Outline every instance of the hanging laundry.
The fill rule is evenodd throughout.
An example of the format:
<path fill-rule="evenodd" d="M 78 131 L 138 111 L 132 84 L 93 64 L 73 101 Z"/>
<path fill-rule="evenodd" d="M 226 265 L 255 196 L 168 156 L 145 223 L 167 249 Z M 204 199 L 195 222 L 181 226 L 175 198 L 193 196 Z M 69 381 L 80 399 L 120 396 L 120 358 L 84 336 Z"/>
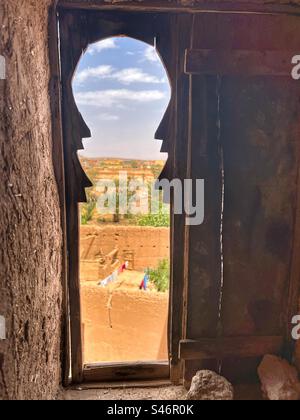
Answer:
<path fill-rule="evenodd" d="M 129 264 L 127 261 L 123 264 L 122 265 L 119 270 L 119 274 L 123 273 L 124 271 L 128 269 L 129 265 Z"/>
<path fill-rule="evenodd" d="M 126 262 L 117 270 L 112 273 L 114 274 L 112 274 L 105 279 L 99 282 L 97 286 L 106 287 L 111 283 L 117 281 L 118 279 L 119 274 L 123 273 L 128 267 L 128 262 Z"/>
<path fill-rule="evenodd" d="M 148 272 L 147 272 L 144 277 L 142 282 L 140 286 L 140 290 L 142 290 L 146 291 L 148 287 L 148 284 L 150 280 L 150 276 L 149 276 Z"/>
<path fill-rule="evenodd" d="M 114 273 L 106 278 L 105 280 L 99 282 L 98 285 L 102 287 L 106 287 L 107 286 L 111 283 L 117 280 L 118 278 L 118 273 L 114 272 L 116 273 Z"/>

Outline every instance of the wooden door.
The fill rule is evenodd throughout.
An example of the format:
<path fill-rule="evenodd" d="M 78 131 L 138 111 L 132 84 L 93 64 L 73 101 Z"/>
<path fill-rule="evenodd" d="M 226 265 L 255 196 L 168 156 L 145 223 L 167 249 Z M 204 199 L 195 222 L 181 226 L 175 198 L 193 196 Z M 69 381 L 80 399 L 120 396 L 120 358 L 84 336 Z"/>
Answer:
<path fill-rule="evenodd" d="M 116 378 L 158 378 L 162 371 L 176 383 L 184 377 L 187 385 L 198 368 L 209 368 L 222 373 L 230 379 L 238 381 L 256 379 L 257 366 L 265 352 L 291 356 L 293 348 L 290 331 L 290 319 L 297 312 L 299 276 L 299 218 L 297 214 L 299 195 L 298 169 L 299 161 L 300 84 L 291 78 L 291 58 L 299 52 L 298 17 L 279 15 L 215 13 L 162 13 L 77 11 L 61 9 L 60 14 L 60 28 L 66 185 L 68 238 L 68 271 L 70 303 L 72 370 L 74 381 Z M 90 185 L 77 159 L 77 151 L 82 148 L 82 139 L 90 134 L 74 103 L 71 82 L 77 63 L 89 44 L 115 35 L 127 35 L 153 45 L 154 41 L 168 72 L 172 88 L 172 99 L 155 137 L 164 141 L 162 151 L 169 153 L 169 158 L 161 177 L 171 179 L 205 179 L 205 222 L 199 226 L 185 226 L 185 215 L 172 215 L 171 244 L 172 275 L 170 297 L 169 338 L 169 364 L 162 366 L 145 365 L 120 367 L 103 371 L 103 366 L 83 368 L 82 358 L 78 242 L 78 203 L 85 200 L 84 188 Z"/>
<path fill-rule="evenodd" d="M 124 379 L 147 379 L 168 378 L 178 382 L 181 378 L 181 362 L 179 358 L 179 343 L 182 337 L 184 306 L 183 298 L 185 259 L 184 249 L 186 229 L 184 223 L 184 217 L 173 216 L 171 230 L 171 257 L 172 263 L 169 326 L 169 360 L 164 363 L 131 364 L 108 366 L 99 365 L 83 366 L 80 297 L 79 264 L 79 226 L 78 203 L 85 201 L 85 189 L 91 185 L 81 166 L 76 152 L 83 148 L 82 139 L 90 136 L 90 132 L 78 110 L 74 100 L 71 83 L 77 65 L 83 53 L 90 44 L 105 38 L 120 35 L 134 38 L 156 46 L 169 75 L 172 91 L 172 99 L 156 134 L 157 139 L 163 140 L 162 150 L 170 155 L 161 177 L 171 179 L 176 178 L 185 179 L 187 172 L 187 155 L 188 145 L 186 141 L 188 130 L 189 76 L 184 71 L 186 49 L 190 47 L 192 16 L 184 14 L 178 15 L 162 13 L 108 12 L 62 9 L 59 14 L 60 32 L 62 93 L 63 101 L 62 106 L 64 138 L 68 244 L 68 276 L 70 309 L 72 377 L 74 382 Z"/>
<path fill-rule="evenodd" d="M 181 358 L 185 360 L 185 379 L 188 384 L 198 368 L 212 368 L 234 381 L 255 381 L 257 367 L 263 355 L 269 353 L 291 356 L 293 349 L 291 337 L 291 319 L 297 312 L 299 276 L 299 177 L 300 111 L 300 83 L 291 78 L 292 58 L 299 49 L 299 17 L 289 16 L 209 13 L 194 16 L 193 43 L 186 56 L 186 70 L 191 79 L 190 135 L 191 170 L 192 178 L 204 178 L 206 183 L 205 204 L 205 221 L 203 225 L 189 228 L 188 257 L 187 317 L 185 338 L 180 345 Z"/>

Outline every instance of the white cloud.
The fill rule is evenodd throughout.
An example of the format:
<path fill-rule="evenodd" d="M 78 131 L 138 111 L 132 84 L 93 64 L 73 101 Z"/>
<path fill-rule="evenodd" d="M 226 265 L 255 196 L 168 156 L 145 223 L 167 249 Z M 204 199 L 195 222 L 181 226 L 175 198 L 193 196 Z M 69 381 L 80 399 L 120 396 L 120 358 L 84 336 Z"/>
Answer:
<path fill-rule="evenodd" d="M 98 116 L 98 119 L 102 121 L 117 121 L 121 118 L 119 116 L 110 114 L 108 113 L 103 113 Z"/>
<path fill-rule="evenodd" d="M 108 39 L 103 40 L 93 44 L 89 46 L 88 51 L 87 49 L 88 54 L 93 55 L 94 55 L 103 51 L 104 50 L 110 49 L 114 49 L 118 48 L 118 45 L 116 44 L 116 40 L 112 38 L 108 38 Z"/>
<path fill-rule="evenodd" d="M 91 78 L 103 80 L 106 79 L 115 80 L 123 84 L 128 85 L 133 83 L 137 83 L 158 84 L 166 82 L 165 78 L 161 79 L 154 75 L 149 74 L 138 68 L 129 68 L 123 69 L 118 71 L 109 65 L 102 65 L 95 68 L 89 68 L 85 69 L 78 73 L 75 77 L 75 83 L 80 84 Z"/>
<path fill-rule="evenodd" d="M 140 69 L 136 68 L 128 68 L 119 71 L 111 75 L 110 77 L 124 84 L 139 83 L 151 83 L 156 84 L 163 83 L 166 81 L 163 79 L 161 79 L 155 76 L 144 72 Z"/>
<path fill-rule="evenodd" d="M 75 83 L 79 83 L 78 84 L 82 83 L 91 78 L 95 78 L 102 79 L 107 77 L 111 75 L 114 70 L 112 66 L 108 65 L 103 65 L 93 68 L 87 68 L 81 71 L 77 74 L 75 76 Z"/>
<path fill-rule="evenodd" d="M 110 90 L 97 91 L 85 92 L 80 92 L 76 94 L 76 100 L 78 105 L 86 105 L 107 108 L 114 106 L 122 106 L 126 103 L 130 102 L 139 103 L 149 103 L 155 101 L 159 101 L 165 98 L 165 93 L 157 90 L 149 90 L 137 91 L 125 89 L 112 89 Z"/>
<path fill-rule="evenodd" d="M 160 60 L 155 48 L 151 46 L 148 46 L 144 51 L 144 60 L 147 61 L 154 63 L 159 63 Z"/>

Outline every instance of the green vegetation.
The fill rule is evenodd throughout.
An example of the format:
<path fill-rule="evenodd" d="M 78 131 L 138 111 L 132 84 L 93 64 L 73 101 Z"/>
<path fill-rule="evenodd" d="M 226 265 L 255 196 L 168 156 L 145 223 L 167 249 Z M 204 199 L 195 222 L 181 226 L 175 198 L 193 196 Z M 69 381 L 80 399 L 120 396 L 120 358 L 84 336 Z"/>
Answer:
<path fill-rule="evenodd" d="M 158 292 L 163 292 L 163 293 L 169 290 L 170 280 L 170 263 L 168 259 L 165 259 L 160 261 L 157 268 L 155 269 L 149 269 L 149 274 L 151 282 L 154 284 Z"/>
<path fill-rule="evenodd" d="M 87 203 L 82 204 L 81 207 L 81 225 L 85 225 L 89 222 L 91 222 L 94 218 L 96 210 L 96 206 L 97 198 L 92 190 L 90 188 L 87 193 Z"/>
<path fill-rule="evenodd" d="M 154 208 L 156 208 L 160 211 L 156 214 L 151 213 L 144 215 L 139 215 L 135 223 L 139 226 L 143 226 L 156 227 L 158 228 L 163 227 L 170 227 L 170 206 L 163 203 L 163 193 L 164 192 L 160 191 L 158 199 L 154 204 Z M 149 196 L 151 199 L 151 187 L 149 184 Z M 149 198 L 149 208 L 151 208 L 151 201 Z"/>
<path fill-rule="evenodd" d="M 165 212 L 161 212 L 158 214 L 150 214 L 144 215 L 139 217 L 137 221 L 138 226 L 160 227 L 170 227 L 170 214 Z"/>
<path fill-rule="evenodd" d="M 92 201 L 90 201 L 81 206 L 81 224 L 84 225 L 93 220 L 96 208 L 96 202 Z"/>

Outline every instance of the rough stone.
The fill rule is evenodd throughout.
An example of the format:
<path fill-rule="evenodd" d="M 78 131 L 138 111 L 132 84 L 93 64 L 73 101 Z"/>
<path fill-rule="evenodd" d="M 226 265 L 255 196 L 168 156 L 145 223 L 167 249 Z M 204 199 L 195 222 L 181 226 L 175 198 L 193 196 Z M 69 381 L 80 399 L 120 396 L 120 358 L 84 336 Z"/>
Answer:
<path fill-rule="evenodd" d="M 266 355 L 259 367 L 258 372 L 262 385 L 262 390 L 265 398 L 275 401 L 288 400 L 292 401 L 296 400 L 300 400 L 300 384 L 297 369 L 289 364 L 287 361 L 275 356 Z"/>
<path fill-rule="evenodd" d="M 197 372 L 193 379 L 190 390 L 187 396 L 187 400 L 234 400 L 234 391 L 233 387 L 226 379 L 211 371 L 204 370 Z"/>

